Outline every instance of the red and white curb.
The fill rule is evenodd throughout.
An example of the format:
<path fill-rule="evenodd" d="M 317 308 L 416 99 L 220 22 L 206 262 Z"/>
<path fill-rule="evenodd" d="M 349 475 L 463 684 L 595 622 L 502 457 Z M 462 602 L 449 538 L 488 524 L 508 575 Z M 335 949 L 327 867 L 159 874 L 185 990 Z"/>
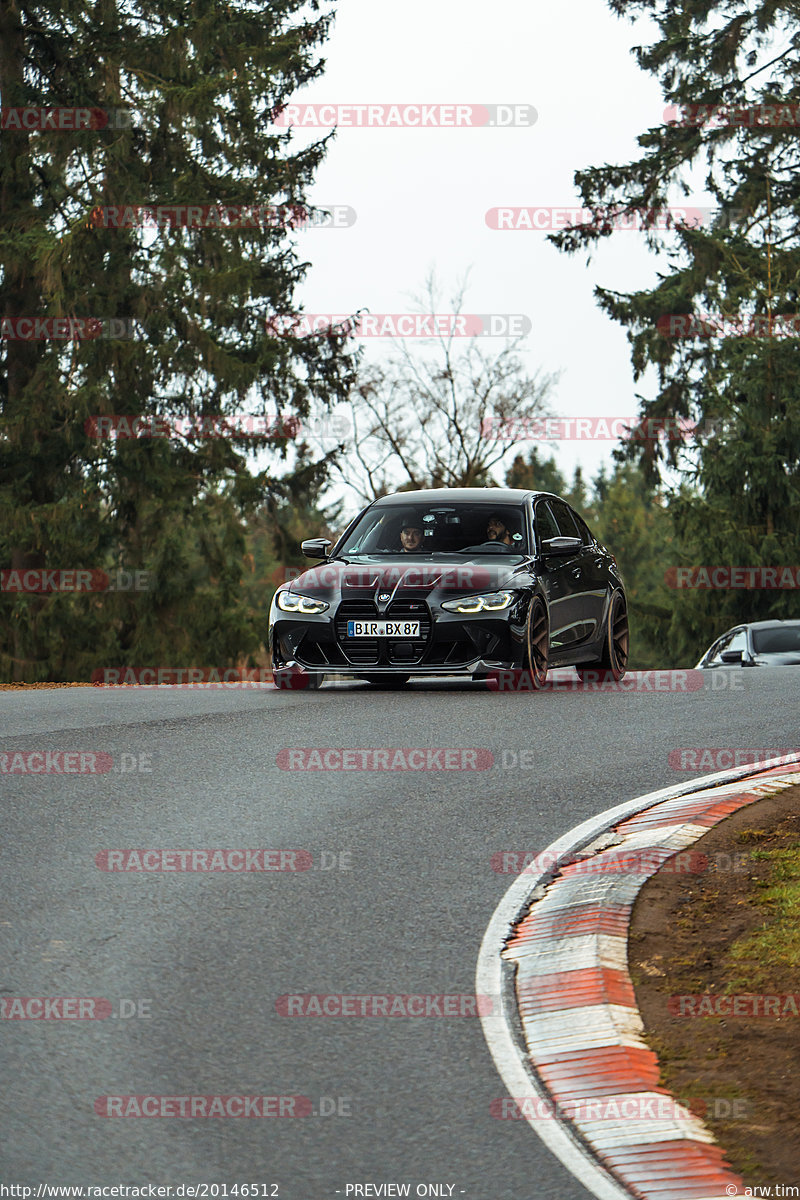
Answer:
<path fill-rule="evenodd" d="M 604 1200 L 720 1200 L 744 1192 L 743 1180 L 732 1172 L 704 1123 L 658 1087 L 659 1062 L 642 1037 L 644 1030 L 627 967 L 627 934 L 633 903 L 642 886 L 667 858 L 693 844 L 717 823 L 741 807 L 800 782 L 800 771 L 787 771 L 786 757 L 758 768 L 738 768 L 638 797 L 590 819 L 558 839 L 540 857 L 545 864 L 591 859 L 591 872 L 580 862 L 544 870 L 527 868 L 512 884 L 491 919 L 480 950 L 475 993 L 500 997 L 500 1004 L 481 1018 L 486 1040 L 510 1096 L 520 1101 L 520 1112 L 553 1153 L 596 1196 Z M 620 868 L 620 858 L 636 854 L 637 871 Z"/>

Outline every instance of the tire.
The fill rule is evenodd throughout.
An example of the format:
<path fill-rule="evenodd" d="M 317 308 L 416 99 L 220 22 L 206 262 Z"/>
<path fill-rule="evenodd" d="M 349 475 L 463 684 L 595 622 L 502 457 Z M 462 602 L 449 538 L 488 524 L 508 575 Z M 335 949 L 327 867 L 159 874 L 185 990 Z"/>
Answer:
<path fill-rule="evenodd" d="M 526 669 L 530 676 L 532 689 L 538 690 L 544 687 L 549 666 L 549 621 L 546 607 L 542 598 L 536 594 L 533 598 L 529 607 L 526 629 Z"/>
<path fill-rule="evenodd" d="M 604 673 L 604 680 L 620 681 L 626 673 L 629 651 L 629 627 L 626 601 L 622 592 L 616 591 L 612 597 L 607 616 L 604 649 L 601 657 L 595 664 L 582 664 L 574 668 L 582 679 L 591 674 Z"/>
<path fill-rule="evenodd" d="M 404 686 L 410 678 L 410 676 L 393 676 L 371 675 L 363 675 L 357 677 L 373 686 L 389 688 L 398 688 Z"/>

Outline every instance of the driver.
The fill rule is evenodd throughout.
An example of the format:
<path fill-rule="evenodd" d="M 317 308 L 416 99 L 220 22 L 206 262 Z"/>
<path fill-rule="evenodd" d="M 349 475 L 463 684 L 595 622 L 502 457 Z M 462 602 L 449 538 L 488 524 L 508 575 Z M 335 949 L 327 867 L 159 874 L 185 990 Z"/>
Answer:
<path fill-rule="evenodd" d="M 499 541 L 508 546 L 513 546 L 513 540 L 511 534 L 500 515 L 496 513 L 492 513 L 489 518 L 487 524 L 487 541 Z"/>
<path fill-rule="evenodd" d="M 412 553 L 422 550 L 422 546 L 424 533 L 422 524 L 417 516 L 412 513 L 406 516 L 400 531 L 400 551 Z"/>

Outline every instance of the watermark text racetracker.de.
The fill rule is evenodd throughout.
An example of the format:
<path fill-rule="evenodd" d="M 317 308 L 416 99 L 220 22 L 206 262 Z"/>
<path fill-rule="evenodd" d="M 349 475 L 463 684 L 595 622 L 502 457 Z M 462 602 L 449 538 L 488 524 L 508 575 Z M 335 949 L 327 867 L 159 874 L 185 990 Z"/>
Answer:
<path fill-rule="evenodd" d="M 522 1097 L 503 1097 L 490 1102 L 490 1116 L 500 1120 L 542 1120 L 553 1119 L 562 1121 L 591 1122 L 608 1120 L 613 1122 L 662 1120 L 671 1121 L 685 1121 L 693 1115 L 713 1119 L 745 1119 L 752 1116 L 753 1103 L 743 1098 L 714 1097 L 710 1101 L 700 1097 L 689 1099 L 684 1103 L 669 1095 L 625 1095 L 557 1101 L 534 1095 Z"/>
<path fill-rule="evenodd" d="M 494 757 L 490 750 L 475 748 L 433 748 L 429 747 L 407 748 L 367 747 L 337 748 L 331 747 L 281 748 L 276 757 L 276 764 L 281 770 L 290 771 L 302 770 L 331 771 L 431 771 L 484 771 L 494 766 Z"/>
<path fill-rule="evenodd" d="M 294 415 L 234 413 L 221 415 L 169 416 L 153 414 L 95 414 L 85 420 L 83 428 L 87 436 L 98 439 L 118 439 L 181 438 L 193 439 L 239 438 L 250 437 L 277 440 L 332 440 L 340 442 L 352 436 L 352 421 L 341 415 L 302 419 Z"/>
<path fill-rule="evenodd" d="M 212 689 L 261 689 L 273 687 L 273 674 L 269 668 L 238 669 L 231 667 L 180 667 L 150 666 L 136 667 L 128 665 L 120 667 L 98 667 L 91 672 L 90 682 L 95 686 L 123 687 L 130 686 L 149 688 L 164 686 Z"/>
<path fill-rule="evenodd" d="M 677 771 L 695 771 L 718 772 L 746 765 L 762 768 L 767 766 L 800 765 L 800 749 L 782 749 L 733 747 L 695 747 L 693 748 L 677 748 L 670 751 L 668 760 L 670 768 Z"/>
<path fill-rule="evenodd" d="M 234 1093 L 205 1095 L 167 1095 L 151 1094 L 103 1095 L 94 1100 L 94 1112 L 102 1118 L 193 1119 L 289 1119 L 315 1117 L 350 1117 L 352 1113 L 352 1096 L 263 1095 Z M 191 1194 L 212 1196 L 229 1195 L 234 1196 L 279 1195 L 277 1190 L 267 1192 L 243 1191 L 235 1186 L 222 1191 L 212 1185 L 208 1191 L 198 1190 Z M 183 1195 L 179 1187 L 174 1194 Z"/>
<path fill-rule="evenodd" d="M 710 1017 L 733 1018 L 773 1018 L 800 1017 L 800 993 L 722 993 L 700 994 L 674 994 L 668 997 L 667 1008 L 671 1015 L 684 1018 L 705 1018 Z"/>
<path fill-rule="evenodd" d="M 95 207 L 90 214 L 90 222 L 96 228 L 119 229 L 125 228 L 164 229 L 180 228 L 218 230 L 279 229 L 293 232 L 314 229 L 339 229 L 352 227 L 358 218 L 355 209 L 345 204 L 319 205 L 312 209 L 299 205 L 195 204 L 187 203 L 170 205 L 116 205 Z"/>
<path fill-rule="evenodd" d="M 507 418 L 492 416 L 484 418 L 480 425 L 481 436 L 489 440 L 507 440 L 513 442 L 524 440 L 559 441 L 631 440 L 638 441 L 656 441 L 662 438 L 673 440 L 687 440 L 699 435 L 712 436 L 719 432 L 719 424 L 707 421 L 700 423 L 684 418 L 656 418 L 624 417 L 609 415 L 594 417 L 551 417 Z"/>
<path fill-rule="evenodd" d="M 101 870 L 107 872 L 159 873 L 164 872 L 195 872 L 264 873 L 308 871 L 313 867 L 313 858 L 309 851 L 300 849 L 274 849 L 258 848 L 236 849 L 204 849 L 129 848 L 101 850 L 95 856 L 95 865 Z"/>
<path fill-rule="evenodd" d="M 198 873 L 266 874 L 303 872 L 312 870 L 318 872 L 351 872 L 353 868 L 353 853 L 351 849 L 327 848 L 312 852 L 307 849 L 243 848 L 151 848 L 105 848 L 94 855 L 95 866 L 104 872 L 137 874 L 160 873 Z"/>
<path fill-rule="evenodd" d="M 563 870 L 571 875 L 623 874 L 650 875 L 661 869 L 666 874 L 702 874 L 709 870 L 718 873 L 742 873 L 748 869 L 749 857 L 745 852 L 730 854 L 723 852 L 708 855 L 695 851 L 683 851 L 676 853 L 671 849 L 656 845 L 632 850 L 612 849 L 583 857 L 569 855 L 559 856 L 550 851 L 539 852 L 506 850 L 496 851 L 490 856 L 491 871 L 502 874 L 525 874 L 538 876 Z M 563 932 L 567 932 L 570 925 L 569 914 L 555 920 Z"/>
<path fill-rule="evenodd" d="M 87 569 L 72 568 L 68 569 L 0 569 L 0 592 L 33 594 L 136 591 L 141 592 L 151 590 L 150 571 L 120 569 L 110 572 L 97 568 Z"/>
<path fill-rule="evenodd" d="M 674 693 L 685 694 L 706 690 L 742 690 L 744 685 L 738 674 L 707 672 L 696 669 L 631 671 L 616 681 L 610 672 L 600 668 L 582 669 L 582 675 L 576 674 L 572 668 L 558 668 L 550 670 L 543 685 L 538 686 L 528 670 L 515 668 L 492 670 L 486 683 L 490 690 L 501 693 L 533 693 L 541 691 L 591 693 L 595 694 L 624 693 L 650 695 Z"/>
<path fill-rule="evenodd" d="M 52 996 L 39 997 L 23 996 L 2 996 L 0 1000 L 0 1020 L 46 1021 L 104 1020 L 114 1018 L 125 1020 L 133 1018 L 151 1019 L 152 998 L 121 998 L 116 1002 L 100 997 Z"/>
<path fill-rule="evenodd" d="M 0 130 L 25 133 L 36 132 L 73 132 L 123 129 L 132 127 L 134 111 L 126 109 L 105 109 L 89 106 L 80 107 L 58 106 L 25 106 L 17 107 L 3 106 L 0 110 Z"/>
<path fill-rule="evenodd" d="M 37 750 L 0 752 L 0 775 L 72 775 L 105 774 L 113 770 L 114 762 L 112 755 L 106 752 L 55 749 L 43 747 Z"/>
<path fill-rule="evenodd" d="M 610 850 L 596 855 L 560 857 L 547 850 L 538 854 L 520 851 L 497 851 L 491 856 L 490 865 L 494 873 L 539 875 L 569 868 L 569 874 L 617 874 L 650 875 L 662 867 L 666 872 L 680 874 L 701 874 L 708 868 L 709 860 L 706 855 L 690 851 L 675 853 L 672 849 L 654 846 L 632 850 Z"/>
<path fill-rule="evenodd" d="M 98 1116 L 106 1118 L 177 1118 L 190 1119 L 251 1118 L 262 1119 L 307 1117 L 312 1115 L 313 1105 L 310 1098 L 302 1095 L 249 1095 L 237 1094 L 176 1096 L 172 1095 L 102 1095 L 94 1101 L 94 1111 Z"/>
<path fill-rule="evenodd" d="M 0 339 L 11 341 L 90 341 L 99 339 L 128 340 L 136 338 L 139 331 L 138 323 L 131 319 L 115 317 L 49 317 L 20 315 L 15 317 L 7 316 L 0 319 Z"/>
<path fill-rule="evenodd" d="M 347 128 L 425 128 L 532 127 L 536 122 L 539 114 L 533 105 L 505 103 L 487 104 L 463 103 L 374 103 L 325 103 L 307 104 L 291 103 L 273 111 L 273 123 L 279 127 L 318 128 L 338 127 Z"/>
<path fill-rule="evenodd" d="M 762 313 L 728 314 L 663 314 L 656 320 L 656 330 L 662 337 L 691 339 L 696 338 L 745 338 L 786 339 L 800 337 L 800 314 L 794 313 L 774 314 Z"/>
<path fill-rule="evenodd" d="M 382 313 L 374 314 L 299 313 L 269 316 L 266 320 L 266 332 L 275 337 L 293 338 L 326 335 L 334 333 L 359 338 L 400 338 L 423 339 L 429 338 L 524 337 L 532 331 L 532 320 L 525 314 Z"/>
<path fill-rule="evenodd" d="M 759 566 L 700 565 L 668 567 L 663 579 L 667 586 L 676 589 L 717 590 L 800 590 L 800 566 Z"/>
<path fill-rule="evenodd" d="M 800 128 L 800 104 L 776 102 L 772 104 L 741 105 L 735 104 L 714 105 L 698 104 L 668 105 L 662 113 L 665 123 L 683 128 L 694 128 L 701 127 L 754 129 L 765 128 Z"/>
<path fill-rule="evenodd" d="M 277 1014 L 285 1017 L 356 1018 L 473 1018 L 491 1014 L 498 1010 L 491 996 L 478 994 L 447 993 L 427 994 L 368 994 L 305 993 L 280 995 L 276 1000 L 275 1007 Z"/>
<path fill-rule="evenodd" d="M 564 204 L 552 206 L 498 206 L 490 208 L 485 214 L 485 224 L 493 230 L 555 231 L 584 226 L 605 232 L 620 231 L 645 232 L 652 230 L 664 231 L 683 226 L 695 228 L 710 225 L 714 219 L 716 210 L 705 207 L 670 207 L 645 209 L 601 208 L 591 209 L 574 205 Z"/>
<path fill-rule="evenodd" d="M 126 751 L 114 755 L 106 751 L 66 750 L 42 747 L 31 751 L 0 751 L 0 775 L 83 775 L 115 773 L 124 774 L 152 774 L 154 755 L 158 752 Z"/>
<path fill-rule="evenodd" d="M 382 589 L 394 589 L 399 583 L 405 588 L 425 590 L 437 589 L 460 591 L 466 589 L 490 589 L 497 579 L 488 568 L 472 563 L 442 566 L 426 564 L 374 566 L 367 567 L 346 563 L 329 563 L 318 567 L 280 568 L 281 582 L 288 582 L 302 574 L 304 590 L 325 589 L 339 585 L 349 589 L 364 589 L 371 594 L 379 583 Z"/>

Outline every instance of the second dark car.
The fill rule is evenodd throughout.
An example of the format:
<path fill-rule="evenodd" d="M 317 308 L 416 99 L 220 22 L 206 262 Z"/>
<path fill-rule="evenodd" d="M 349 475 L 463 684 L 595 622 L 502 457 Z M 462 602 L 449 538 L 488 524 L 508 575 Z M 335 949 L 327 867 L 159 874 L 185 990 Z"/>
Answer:
<path fill-rule="evenodd" d="M 629 647 L 627 604 L 623 582 L 613 555 L 595 538 L 582 518 L 562 499 L 549 493 L 493 488 L 488 489 L 442 489 L 394 494 L 375 501 L 358 515 L 335 545 L 321 538 L 303 542 L 303 552 L 324 561 L 278 589 L 270 611 L 269 638 L 275 680 L 278 687 L 316 686 L 325 675 L 347 675 L 393 686 L 413 676 L 461 675 L 481 680 L 504 668 L 529 672 L 531 687 L 543 687 L 549 667 L 574 665 L 580 672 L 601 669 L 617 680 L 625 673 Z"/>
<path fill-rule="evenodd" d="M 773 666 L 800 666 L 800 620 L 779 620 L 775 619 L 739 625 L 730 629 L 713 643 L 697 664 L 698 669 L 711 669 L 720 667 Z"/>

